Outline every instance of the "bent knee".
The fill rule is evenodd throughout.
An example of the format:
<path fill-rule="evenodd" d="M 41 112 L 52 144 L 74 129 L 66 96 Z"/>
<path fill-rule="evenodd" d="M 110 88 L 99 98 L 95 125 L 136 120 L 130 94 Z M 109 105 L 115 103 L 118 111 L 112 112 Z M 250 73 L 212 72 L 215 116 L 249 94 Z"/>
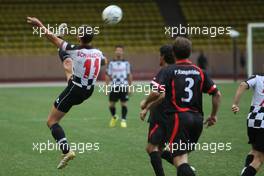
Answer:
<path fill-rule="evenodd" d="M 58 122 L 55 120 L 50 116 L 49 116 L 46 123 L 49 128 L 56 123 Z"/>
<path fill-rule="evenodd" d="M 157 146 L 151 145 L 153 144 L 148 144 L 145 149 L 148 154 L 149 152 L 149 154 L 155 151 L 159 151 Z"/>
<path fill-rule="evenodd" d="M 115 102 L 109 102 L 109 107 L 115 107 Z"/>
<path fill-rule="evenodd" d="M 259 162 L 261 165 L 264 161 L 264 153 L 257 153 L 259 154 L 255 155 L 257 162 Z"/>
<path fill-rule="evenodd" d="M 173 162 L 176 167 L 178 167 L 183 164 L 188 163 L 188 155 L 186 154 L 185 154 L 178 156 L 174 157 Z"/>
<path fill-rule="evenodd" d="M 148 154 L 149 153 L 149 149 L 147 145 L 145 148 L 145 150 Z"/>
<path fill-rule="evenodd" d="M 127 104 L 126 102 L 125 102 L 121 102 L 121 106 L 125 106 L 126 108 Z"/>
<path fill-rule="evenodd" d="M 259 152 L 254 152 L 254 158 L 251 164 L 255 169 L 259 169 L 262 164 L 263 164 L 264 160 L 264 154 Z"/>

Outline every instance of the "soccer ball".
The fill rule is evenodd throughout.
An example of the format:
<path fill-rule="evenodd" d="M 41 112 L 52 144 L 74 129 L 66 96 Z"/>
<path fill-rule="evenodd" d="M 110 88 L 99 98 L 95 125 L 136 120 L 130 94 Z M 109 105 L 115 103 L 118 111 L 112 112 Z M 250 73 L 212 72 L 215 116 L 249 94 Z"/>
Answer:
<path fill-rule="evenodd" d="M 122 10 L 119 6 L 113 5 L 111 5 L 107 7 L 103 10 L 102 15 L 102 17 L 103 21 L 107 24 L 116 24 L 121 21 L 123 13 L 122 14 Z"/>

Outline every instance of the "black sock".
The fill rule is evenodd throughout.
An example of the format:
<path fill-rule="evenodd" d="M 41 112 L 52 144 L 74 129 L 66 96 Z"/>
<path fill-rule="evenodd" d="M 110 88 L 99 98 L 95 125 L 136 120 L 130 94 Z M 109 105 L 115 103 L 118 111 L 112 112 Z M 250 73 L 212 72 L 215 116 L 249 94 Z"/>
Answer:
<path fill-rule="evenodd" d="M 160 153 L 157 151 L 153 151 L 155 152 L 152 152 L 149 154 L 151 161 L 152 166 L 155 172 L 156 176 L 163 176 L 165 175 L 164 172 L 162 165 L 161 156 L 160 158 Z"/>
<path fill-rule="evenodd" d="M 191 168 L 189 164 L 185 163 L 183 164 L 179 166 L 178 165 L 177 172 L 177 176 L 195 176 L 195 174 L 193 170 Z"/>
<path fill-rule="evenodd" d="M 168 151 L 163 151 L 161 154 L 161 158 L 165 159 L 166 161 L 173 165 L 174 165 L 173 162 L 173 158 L 170 152 Z"/>
<path fill-rule="evenodd" d="M 109 109 L 111 113 L 112 116 L 114 117 L 116 113 L 116 108 L 114 107 L 109 107 Z"/>
<path fill-rule="evenodd" d="M 246 168 L 243 172 L 241 176 L 255 176 L 257 172 L 256 169 L 251 166 L 250 166 L 246 167 Z"/>
<path fill-rule="evenodd" d="M 122 119 L 126 119 L 127 113 L 128 109 L 127 111 L 127 106 L 122 106 Z"/>
<path fill-rule="evenodd" d="M 245 167 L 247 167 L 253 162 L 254 156 L 255 155 L 250 154 L 248 155 L 247 156 L 245 162 Z"/>
<path fill-rule="evenodd" d="M 63 154 L 64 154 L 68 153 L 70 148 L 67 142 L 63 128 L 57 123 L 55 124 L 50 127 L 52 135 L 56 141 L 59 145 L 60 149 L 61 149 Z"/>

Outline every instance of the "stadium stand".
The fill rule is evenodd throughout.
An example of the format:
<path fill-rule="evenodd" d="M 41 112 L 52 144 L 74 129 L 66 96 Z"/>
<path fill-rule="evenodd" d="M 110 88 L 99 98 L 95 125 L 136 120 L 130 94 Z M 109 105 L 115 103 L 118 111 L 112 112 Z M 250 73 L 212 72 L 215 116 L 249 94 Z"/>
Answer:
<path fill-rule="evenodd" d="M 89 24 L 100 27 L 100 34 L 96 36 L 93 45 L 101 49 L 107 57 L 112 58 L 114 46 L 118 44 L 122 44 L 126 46 L 125 54 L 127 59 L 132 62 L 135 79 L 150 79 L 158 68 L 159 57 L 157 52 L 161 44 L 172 42 L 170 38 L 166 37 L 164 27 L 168 25 L 173 26 L 182 23 L 191 26 L 231 26 L 240 32 L 240 36 L 237 40 L 239 52 L 242 51 L 245 53 L 247 28 L 247 23 L 252 22 L 263 22 L 264 16 L 264 1 L 260 0 L 205 0 L 201 1 L 191 0 L 128 0 L 130 1 L 119 0 L 85 0 L 0 0 L 0 77 L 0 81 L 21 80 L 60 80 L 64 78 L 57 55 L 57 50 L 48 42 L 32 35 L 33 30 L 25 23 L 26 16 L 35 16 L 41 19 L 44 23 L 53 26 L 57 26 L 61 23 L 66 22 L 70 26 L 79 26 L 82 24 Z M 214 38 L 202 35 L 191 35 L 190 38 L 192 39 L 194 51 L 191 59 L 195 62 L 198 55 L 198 51 L 203 50 L 207 56 L 210 66 L 210 73 L 214 76 L 226 78 L 233 74 L 232 49 L 232 41 L 229 36 L 218 36 Z M 113 26 L 107 26 L 103 24 L 101 16 L 102 10 L 110 4 L 115 4 L 121 7 L 124 12 L 123 20 L 118 24 Z M 263 66 L 259 63 L 263 55 L 262 51 L 264 47 L 264 29 L 254 30 L 254 52 L 254 65 L 259 68 L 255 70 L 261 70 Z M 65 37 L 66 40 L 75 43 L 75 36 L 71 35 Z M 11 71 L 9 68 L 11 64 L 15 68 Z M 220 63 L 226 62 L 225 66 Z"/>
<path fill-rule="evenodd" d="M 122 44 L 128 46 L 128 53 L 131 49 L 132 52 L 139 51 L 147 51 L 156 49 L 158 46 L 164 42 L 163 27 L 163 20 L 160 15 L 158 7 L 156 3 L 150 0 L 138 2 L 139 1 L 133 1 L 125 2 L 120 0 L 112 2 L 120 6 L 125 12 L 123 18 L 122 23 L 114 26 L 104 26 L 101 17 L 101 12 L 109 3 L 107 0 L 95 1 L 78 0 L 74 1 L 66 0 L 59 0 L 55 1 L 49 0 L 1 0 L 0 15 L 2 18 L 0 20 L 0 37 L 2 42 L 0 44 L 0 55 L 29 55 L 36 54 L 43 55 L 43 53 L 48 54 L 53 54 L 56 52 L 52 46 L 44 40 L 40 40 L 36 36 L 32 35 L 32 31 L 25 22 L 25 17 L 29 15 L 36 16 L 48 24 L 55 26 L 65 21 L 70 26 L 79 26 L 82 24 L 89 24 L 100 27 L 100 35 L 97 35 L 93 44 L 106 52 L 113 49 L 113 46 L 117 44 Z M 75 36 L 70 36 L 65 38 L 74 41 Z"/>
<path fill-rule="evenodd" d="M 228 26 L 232 26 L 235 30 L 239 31 L 241 35 L 238 39 L 238 45 L 240 49 L 245 49 L 246 43 L 247 23 L 252 22 L 263 22 L 264 16 L 263 12 L 264 10 L 264 2 L 260 0 L 230 0 L 215 1 L 207 0 L 200 1 L 190 0 L 185 0 L 183 1 L 179 1 L 186 19 L 187 23 L 191 26 L 217 26 L 221 25 L 225 27 Z M 194 48 L 198 49 L 211 50 L 221 51 L 225 50 L 229 50 L 232 46 L 231 42 L 232 42 L 228 36 L 220 36 L 212 39 L 201 35 L 200 36 L 196 35 L 197 36 L 192 36 Z M 262 29 L 254 34 L 254 43 L 257 48 L 263 48 L 264 44 L 264 30 Z"/>
<path fill-rule="evenodd" d="M 164 21 L 160 14 L 158 4 L 151 0 L 141 1 L 133 1 L 126 2 L 119 0 L 111 2 L 120 6 L 125 12 L 123 21 L 117 26 L 103 26 L 101 18 L 101 10 L 108 4 L 107 0 L 93 1 L 93 3 L 83 0 L 72 1 L 68 0 L 59 0 L 55 2 L 51 0 L 1 0 L 0 13 L 1 17 L 0 22 L 0 37 L 2 42 L 0 44 L 0 55 L 14 55 L 41 54 L 45 53 L 54 54 L 54 50 L 48 42 L 39 39 L 32 35 L 32 31 L 24 22 L 25 15 L 33 15 L 37 16 L 45 22 L 55 26 L 62 22 L 66 22 L 71 26 L 78 26 L 84 23 L 88 23 L 100 27 L 100 35 L 96 36 L 97 39 L 94 41 L 94 45 L 108 51 L 115 45 L 121 43 L 129 47 L 128 50 L 132 52 L 155 50 L 160 44 L 170 41 L 164 35 Z M 248 1 L 244 0 L 240 1 L 230 1 L 226 0 L 222 1 L 213 1 L 207 0 L 201 1 L 189 0 L 179 1 L 187 23 L 191 26 L 219 26 L 219 24 L 225 26 L 232 26 L 241 33 L 241 37 L 239 37 L 238 42 L 240 48 L 245 48 L 246 30 L 247 23 L 254 20 L 254 22 L 263 21 L 264 17 L 263 10 L 264 12 L 264 2 L 260 0 L 256 0 Z M 208 50 L 228 50 L 232 46 L 231 41 L 228 36 L 219 36 L 213 39 L 200 35 L 194 35 L 190 37 L 193 39 L 194 48 Z M 264 38 L 264 32 L 256 32 L 256 46 L 262 47 Z M 75 36 L 71 36 L 66 38 L 72 40 Z"/>

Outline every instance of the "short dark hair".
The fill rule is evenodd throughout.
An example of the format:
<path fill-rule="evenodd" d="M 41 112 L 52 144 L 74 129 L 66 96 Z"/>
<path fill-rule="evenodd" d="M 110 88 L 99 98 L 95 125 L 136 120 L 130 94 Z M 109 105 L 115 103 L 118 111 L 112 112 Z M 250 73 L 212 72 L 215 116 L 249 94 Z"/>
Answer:
<path fill-rule="evenodd" d="M 120 45 L 116 45 L 115 48 L 120 48 L 124 49 L 124 45 L 118 44 Z"/>
<path fill-rule="evenodd" d="M 79 37 L 81 41 L 85 44 L 87 44 L 91 42 L 94 36 L 93 29 L 91 26 L 87 25 L 83 25 L 79 27 L 78 32 Z"/>
<path fill-rule="evenodd" d="M 164 57 L 165 62 L 168 64 L 173 64 L 175 63 L 175 59 L 173 53 L 173 49 L 171 45 L 164 45 L 160 47 L 160 55 Z"/>
<path fill-rule="evenodd" d="M 173 46 L 173 50 L 174 54 L 177 59 L 185 59 L 190 57 L 192 50 L 192 45 L 191 41 L 187 38 L 183 37 L 177 37 L 174 42 Z"/>

